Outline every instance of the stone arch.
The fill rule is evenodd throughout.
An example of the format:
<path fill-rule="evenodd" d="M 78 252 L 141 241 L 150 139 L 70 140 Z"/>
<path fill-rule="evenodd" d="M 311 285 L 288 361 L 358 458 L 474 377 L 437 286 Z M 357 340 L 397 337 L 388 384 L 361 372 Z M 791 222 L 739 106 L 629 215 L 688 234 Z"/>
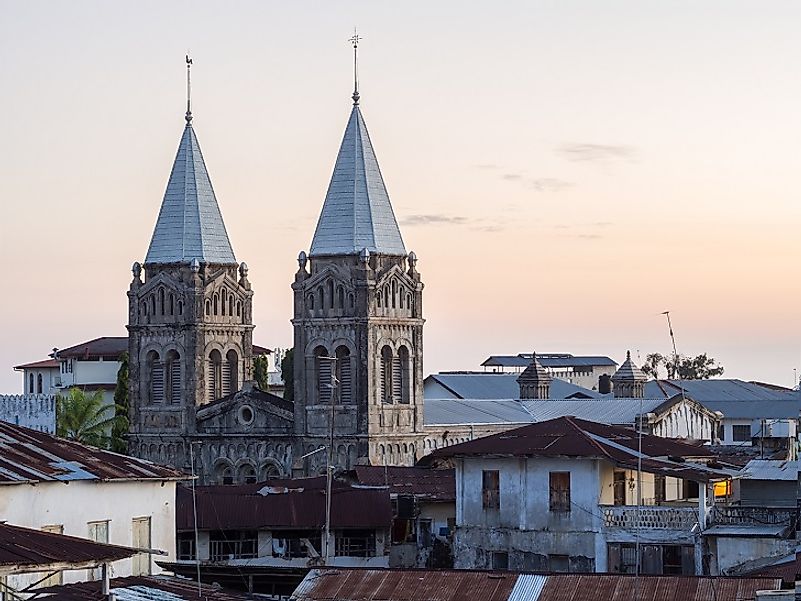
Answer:
<path fill-rule="evenodd" d="M 229 460 L 225 458 L 218 458 L 214 465 L 213 471 L 214 473 L 214 478 L 217 484 L 228 485 L 233 484 L 235 480 L 234 477 L 234 464 Z"/>
<path fill-rule="evenodd" d="M 259 472 L 260 481 L 266 481 L 266 480 L 282 478 L 284 475 L 284 469 L 280 462 L 273 458 L 266 458 L 260 463 Z"/>
<path fill-rule="evenodd" d="M 252 484 L 258 482 L 258 473 L 255 464 L 249 460 L 245 460 L 237 463 L 237 482 L 240 484 Z"/>

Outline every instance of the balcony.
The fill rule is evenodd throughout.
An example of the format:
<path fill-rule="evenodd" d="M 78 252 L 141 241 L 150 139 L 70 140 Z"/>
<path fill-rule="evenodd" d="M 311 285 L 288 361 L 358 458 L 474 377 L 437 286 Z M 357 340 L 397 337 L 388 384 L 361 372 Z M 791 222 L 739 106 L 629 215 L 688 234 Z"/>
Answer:
<path fill-rule="evenodd" d="M 605 529 L 635 529 L 639 528 L 648 529 L 677 530 L 688 531 L 698 522 L 698 512 L 697 507 L 657 506 L 615 506 L 601 505 L 600 509 L 603 517 L 603 524 Z"/>
<path fill-rule="evenodd" d="M 717 526 L 739 526 L 768 527 L 775 526 L 795 530 L 798 520 L 798 510 L 794 507 L 782 507 L 732 506 L 717 506 L 712 507 L 711 518 L 711 524 Z"/>

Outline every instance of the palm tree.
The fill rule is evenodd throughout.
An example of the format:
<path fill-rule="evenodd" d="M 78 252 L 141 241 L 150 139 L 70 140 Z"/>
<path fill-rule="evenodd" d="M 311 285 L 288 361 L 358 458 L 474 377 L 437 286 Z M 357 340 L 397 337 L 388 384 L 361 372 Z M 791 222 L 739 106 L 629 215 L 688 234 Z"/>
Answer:
<path fill-rule="evenodd" d="M 105 405 L 101 389 L 90 394 L 81 389 L 73 387 L 69 391 L 67 396 L 58 396 L 56 406 L 56 413 L 57 435 L 74 441 L 99 447 L 108 448 L 110 441 L 109 433 L 119 418 L 115 414 L 115 405 Z"/>

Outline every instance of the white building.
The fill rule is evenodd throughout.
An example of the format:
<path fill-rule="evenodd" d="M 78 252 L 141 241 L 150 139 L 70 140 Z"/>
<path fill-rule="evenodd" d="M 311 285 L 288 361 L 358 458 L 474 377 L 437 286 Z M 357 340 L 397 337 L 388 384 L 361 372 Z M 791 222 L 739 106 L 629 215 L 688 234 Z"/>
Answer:
<path fill-rule="evenodd" d="M 537 353 L 537 357 L 542 366 L 551 376 L 588 389 L 598 390 L 600 379 L 604 376 L 608 378 L 614 374 L 618 365 L 615 361 L 606 356 L 577 356 L 567 353 Z M 481 364 L 485 371 L 520 373 L 531 363 L 532 353 L 520 353 L 516 355 L 492 355 Z"/>
<path fill-rule="evenodd" d="M 58 438 L 48 434 L 0 422 L 0 518 L 10 524 L 135 548 L 160 550 L 167 554 L 159 559 L 169 560 L 175 557 L 175 507 L 176 481 L 186 477 L 178 472 L 143 461 Z M 145 552 L 116 563 L 114 576 L 142 575 L 159 572 L 154 555 Z M 97 572 L 89 571 L 82 573 L 70 572 L 53 576 L 50 580 L 52 584 L 97 578 Z M 15 576 L 14 589 L 20 589 L 45 575 Z"/>

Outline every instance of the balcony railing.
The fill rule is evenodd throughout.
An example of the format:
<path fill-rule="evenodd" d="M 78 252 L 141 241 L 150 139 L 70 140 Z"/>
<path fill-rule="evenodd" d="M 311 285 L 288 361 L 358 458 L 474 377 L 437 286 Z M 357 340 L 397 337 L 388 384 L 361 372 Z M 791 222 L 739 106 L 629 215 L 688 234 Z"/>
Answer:
<path fill-rule="evenodd" d="M 638 528 L 651 529 L 673 529 L 687 531 L 698 522 L 698 513 L 696 508 L 688 507 L 641 506 L 638 511 L 636 506 L 600 506 L 605 528 L 619 528 L 630 529 Z"/>
<path fill-rule="evenodd" d="M 711 521 L 713 525 L 752 526 L 772 526 L 795 527 L 798 522 L 798 510 L 794 507 L 760 507 L 738 506 L 716 506 L 712 510 Z"/>
<path fill-rule="evenodd" d="M 210 559 L 212 562 L 239 559 L 257 558 L 257 552 L 258 544 L 255 539 L 245 539 L 243 540 L 211 540 L 209 545 L 210 549 Z"/>

